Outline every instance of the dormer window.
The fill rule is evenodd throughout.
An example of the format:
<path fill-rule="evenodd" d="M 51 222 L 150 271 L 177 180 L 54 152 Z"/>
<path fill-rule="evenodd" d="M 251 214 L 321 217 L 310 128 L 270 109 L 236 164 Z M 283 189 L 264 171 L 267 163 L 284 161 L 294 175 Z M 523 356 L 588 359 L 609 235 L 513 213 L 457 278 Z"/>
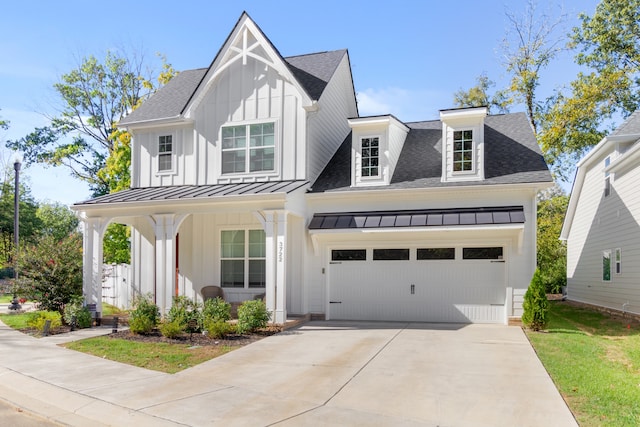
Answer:
<path fill-rule="evenodd" d="M 487 107 L 474 107 L 439 111 L 442 124 L 442 182 L 461 182 L 480 181 L 484 180 L 484 159 L 485 155 L 484 144 L 484 123 L 487 112 Z"/>
<path fill-rule="evenodd" d="M 173 148 L 172 139 L 172 135 L 163 135 L 159 136 L 158 145 L 158 172 L 165 172 L 172 171 L 173 167 L 172 164 Z"/>
<path fill-rule="evenodd" d="M 378 177 L 380 173 L 379 170 L 379 137 L 361 138 L 361 177 Z"/>
<path fill-rule="evenodd" d="M 251 124 L 236 126 L 227 126 L 222 128 L 222 174 L 271 171 L 275 170 L 275 126 L 273 122 L 265 123 Z"/>
<path fill-rule="evenodd" d="M 474 163 L 473 154 L 474 150 L 473 145 L 473 130 L 460 130 L 453 132 L 453 172 L 472 172 L 474 169 Z"/>

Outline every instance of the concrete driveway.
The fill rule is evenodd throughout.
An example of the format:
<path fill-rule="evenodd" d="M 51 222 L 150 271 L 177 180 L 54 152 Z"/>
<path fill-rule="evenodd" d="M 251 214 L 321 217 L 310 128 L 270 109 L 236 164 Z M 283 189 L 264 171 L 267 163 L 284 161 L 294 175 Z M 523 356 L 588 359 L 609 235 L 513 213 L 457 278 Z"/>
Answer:
<path fill-rule="evenodd" d="M 331 426 L 359 425 L 382 426 L 576 426 L 575 421 L 535 354 L 520 328 L 497 325 L 451 325 L 408 323 L 345 322 L 310 322 L 303 326 L 263 340 L 175 375 L 152 372 L 69 351 L 0 327 L 0 398 L 43 416 L 72 425 L 101 424 L 142 426 L 146 425 Z M 15 340 L 19 351 L 39 352 L 35 360 L 28 360 L 27 353 L 6 357 L 7 336 Z"/>

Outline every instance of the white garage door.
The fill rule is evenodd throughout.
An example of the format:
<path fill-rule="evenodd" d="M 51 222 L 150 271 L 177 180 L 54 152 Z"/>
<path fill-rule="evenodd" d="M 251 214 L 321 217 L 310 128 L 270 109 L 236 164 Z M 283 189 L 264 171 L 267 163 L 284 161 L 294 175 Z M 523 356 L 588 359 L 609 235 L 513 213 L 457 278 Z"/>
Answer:
<path fill-rule="evenodd" d="M 501 247 L 477 248 L 348 249 L 332 250 L 329 271 L 329 306 L 330 319 L 477 323 L 503 323 L 505 318 L 505 302 L 506 294 L 505 275 L 506 265 Z"/>

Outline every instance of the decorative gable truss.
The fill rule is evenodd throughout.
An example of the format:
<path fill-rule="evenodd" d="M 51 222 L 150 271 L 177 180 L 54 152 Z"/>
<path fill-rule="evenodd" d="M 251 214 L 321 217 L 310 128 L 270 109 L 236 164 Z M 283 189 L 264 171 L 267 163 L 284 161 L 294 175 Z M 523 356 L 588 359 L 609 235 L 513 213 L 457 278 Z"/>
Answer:
<path fill-rule="evenodd" d="M 442 139 L 443 143 L 442 158 L 442 182 L 471 181 L 479 181 L 484 180 L 484 120 L 487 114 L 487 107 L 469 108 L 439 111 L 442 124 Z"/>

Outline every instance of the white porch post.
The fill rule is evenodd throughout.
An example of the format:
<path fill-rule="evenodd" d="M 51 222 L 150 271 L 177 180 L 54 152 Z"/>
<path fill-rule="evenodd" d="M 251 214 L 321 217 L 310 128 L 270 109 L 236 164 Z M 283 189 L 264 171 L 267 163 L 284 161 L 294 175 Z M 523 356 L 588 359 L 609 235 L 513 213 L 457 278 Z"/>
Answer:
<path fill-rule="evenodd" d="M 274 234 L 276 226 L 275 222 L 277 219 L 273 211 L 265 212 L 264 218 L 265 238 L 265 291 L 266 307 L 268 312 L 272 313 L 272 321 L 275 322 L 276 300 L 276 272 L 274 260 L 275 258 L 275 241 Z"/>
<path fill-rule="evenodd" d="M 103 259 L 103 239 L 108 220 L 104 218 L 82 218 L 84 231 L 83 236 L 83 293 L 86 304 L 96 304 L 96 312 L 102 312 L 102 281 Z"/>
<path fill-rule="evenodd" d="M 285 324 L 287 316 L 286 303 L 286 262 L 287 258 L 286 255 L 287 251 L 286 244 L 287 213 L 283 211 L 279 211 L 277 215 L 278 220 L 277 225 L 276 261 L 276 300 L 275 323 L 280 324 Z"/>
<path fill-rule="evenodd" d="M 286 322 L 286 243 L 287 213 L 283 211 L 264 211 L 264 223 L 266 239 L 265 259 L 266 303 L 267 309 L 272 315 L 272 322 L 282 324 Z"/>
<path fill-rule="evenodd" d="M 156 303 L 163 315 L 167 313 L 171 306 L 173 297 L 175 292 L 175 267 L 176 263 L 175 256 L 176 251 L 175 246 L 175 237 L 179 227 L 186 215 L 166 214 L 159 214 L 150 216 L 154 229 L 155 239 L 155 281 Z"/>

